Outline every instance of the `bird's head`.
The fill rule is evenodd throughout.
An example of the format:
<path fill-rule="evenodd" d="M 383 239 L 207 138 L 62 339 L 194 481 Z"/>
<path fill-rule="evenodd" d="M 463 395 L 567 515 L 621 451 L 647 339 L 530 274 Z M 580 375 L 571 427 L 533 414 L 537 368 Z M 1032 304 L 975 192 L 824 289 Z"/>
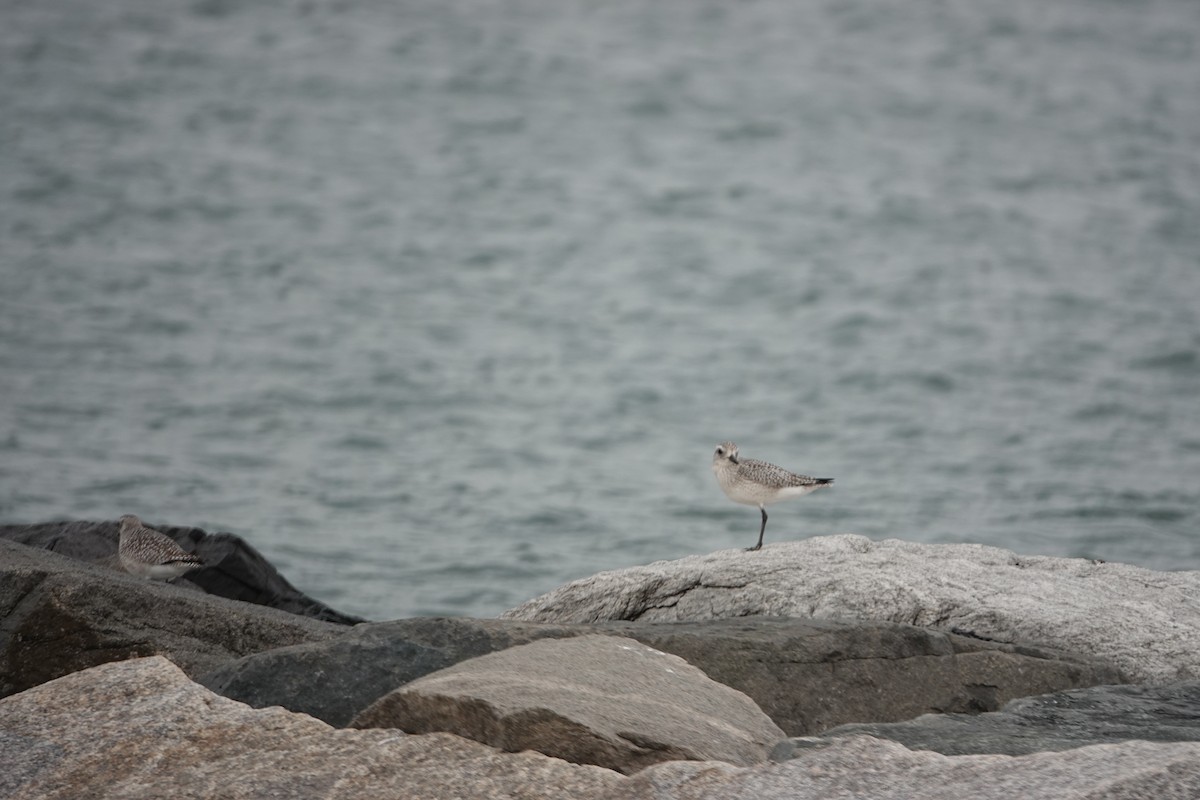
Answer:
<path fill-rule="evenodd" d="M 738 448 L 732 441 L 726 441 L 721 443 L 716 447 L 713 458 L 713 464 L 718 465 L 727 462 L 734 465 L 738 464 Z"/>

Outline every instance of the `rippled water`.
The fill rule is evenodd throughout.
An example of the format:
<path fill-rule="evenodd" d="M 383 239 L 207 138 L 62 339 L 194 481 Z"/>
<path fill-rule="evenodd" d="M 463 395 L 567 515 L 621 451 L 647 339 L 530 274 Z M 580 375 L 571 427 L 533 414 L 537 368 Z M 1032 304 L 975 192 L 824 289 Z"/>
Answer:
<path fill-rule="evenodd" d="M 224 2 L 3 0 L 0 12 L 0 520 L 101 519 L 135 512 L 152 522 L 199 525 L 244 534 L 304 590 L 344 610 L 378 618 L 433 613 L 492 615 L 557 584 L 604 569 L 754 543 L 758 511 L 726 501 L 708 469 L 714 443 L 732 437 L 746 455 L 838 480 L 835 488 L 772 510 L 767 542 L 838 532 L 936 542 L 977 541 L 1025 552 L 1095 557 L 1163 568 L 1200 569 L 1200 4 L 1178 2 L 793 2 L 789 0 L 618 2 Z"/>

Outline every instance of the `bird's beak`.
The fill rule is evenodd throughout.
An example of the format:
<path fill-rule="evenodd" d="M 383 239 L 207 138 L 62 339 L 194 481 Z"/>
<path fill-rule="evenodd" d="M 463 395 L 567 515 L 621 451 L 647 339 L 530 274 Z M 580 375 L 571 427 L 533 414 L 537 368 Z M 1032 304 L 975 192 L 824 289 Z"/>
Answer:
<path fill-rule="evenodd" d="M 731 463 L 735 464 L 735 465 L 739 463 L 737 458 L 735 454 L 730 454 L 729 459 Z"/>

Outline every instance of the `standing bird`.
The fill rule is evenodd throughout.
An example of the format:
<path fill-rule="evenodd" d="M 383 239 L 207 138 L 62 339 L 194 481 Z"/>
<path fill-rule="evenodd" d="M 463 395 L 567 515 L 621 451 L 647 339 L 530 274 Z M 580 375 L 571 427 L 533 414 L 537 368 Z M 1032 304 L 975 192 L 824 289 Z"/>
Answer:
<path fill-rule="evenodd" d="M 761 548 L 768 516 L 764 506 L 781 501 L 806 495 L 833 482 L 831 478 L 817 478 L 796 474 L 769 463 L 752 459 L 739 459 L 737 444 L 727 441 L 717 445 L 713 458 L 712 469 L 724 493 L 735 502 L 759 507 L 762 515 L 762 522 L 757 545 L 746 550 L 755 552 Z"/>
<path fill-rule="evenodd" d="M 185 551 L 171 538 L 144 525 L 136 515 L 124 515 L 120 519 L 119 557 L 122 565 L 129 573 L 154 580 L 168 580 L 203 566 L 204 562 L 196 555 Z"/>

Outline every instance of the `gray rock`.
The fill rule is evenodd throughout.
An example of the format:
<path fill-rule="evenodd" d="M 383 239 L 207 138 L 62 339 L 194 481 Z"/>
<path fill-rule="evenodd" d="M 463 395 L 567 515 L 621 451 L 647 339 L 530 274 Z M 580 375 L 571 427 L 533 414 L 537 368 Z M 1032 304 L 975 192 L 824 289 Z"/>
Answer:
<path fill-rule="evenodd" d="M 1019 699 L 1007 704 L 1002 711 L 975 715 L 956 714 L 925 715 L 909 721 L 890 724 L 850 724 L 831 729 L 820 736 L 782 742 L 771 756 L 778 761 L 793 757 L 804 748 L 824 746 L 838 738 L 864 734 L 901 743 L 911 750 L 932 750 L 946 755 L 991 754 L 1021 755 L 1038 752 L 1066 750 L 1091 745 L 1136 740 L 1168 742 L 1186 741 L 1200 742 L 1200 682 L 1189 682 L 1165 686 L 1102 686 Z"/>
<path fill-rule="evenodd" d="M 205 673 L 226 662 L 254 652 L 342 635 L 347 627 L 209 595 L 196 590 L 152 582 L 0 539 L 0 697 L 12 694 L 72 672 L 110 661 L 155 654 L 165 655 L 192 675 Z"/>
<path fill-rule="evenodd" d="M 1061 689 L 1121 681 L 1120 673 L 1103 665 L 1045 650 L 992 643 L 894 623 L 766 618 L 760 617 L 685 623 L 610 623 L 595 625 L 555 625 L 499 620 L 421 618 L 359 625 L 342 637 L 256 653 L 220 667 L 198 680 L 215 692 L 256 707 L 279 705 L 342 726 L 384 694 L 410 681 L 470 658 L 541 639 L 603 633 L 627 636 L 662 651 L 679 655 L 714 679 L 746 694 L 790 736 L 800 736 L 848 722 L 903 720 L 931 711 L 992 711 L 1012 698 Z"/>
<path fill-rule="evenodd" d="M 598 767 L 575 765 L 534 753 L 507 754 L 451 735 L 409 736 L 394 730 L 339 731 L 313 718 L 276 708 L 259 710 L 210 694 L 161 657 L 107 664 L 62 678 L 0 701 L 0 795 L 11 800 L 77 800 L 84 798 L 234 800 L 357 800 L 361 798 L 523 798 L 602 797 L 628 779 Z"/>
<path fill-rule="evenodd" d="M 543 640 L 472 659 L 415 681 L 381 698 L 352 722 L 353 727 L 396 727 L 415 733 L 447 731 L 510 751 L 533 750 L 578 763 L 592 763 L 629 774 L 657 762 L 682 759 L 717 760 L 744 765 L 762 762 L 784 733 L 743 694 L 713 681 L 686 661 L 620 636 L 585 636 L 562 640 Z"/>
<path fill-rule="evenodd" d="M 947 756 L 931 752 L 913 752 L 896 743 L 860 736 L 839 739 L 826 748 L 807 751 L 789 763 L 741 769 L 721 764 L 678 762 L 654 766 L 632 777 L 614 793 L 625 800 L 727 800 L 746 797 L 756 800 L 793 800 L 812 798 L 843 800 L 1031 800 L 1190 800 L 1200 797 L 1200 744 L 1135 741 L 1014 757 L 999 755 Z"/>
<path fill-rule="evenodd" d="M 1127 565 L 1061 558 L 1023 556 L 981 545 L 930 545 L 891 540 L 876 542 L 854 535 L 837 535 L 771 545 L 758 552 L 726 551 L 603 573 L 562 586 L 503 614 L 503 618 L 556 623 L 579 623 L 612 620 L 680 621 L 749 616 L 836 617 L 897 622 L 963 632 L 998 641 L 1042 643 L 1112 663 L 1134 682 L 1170 682 L 1200 678 L 1200 572 L 1158 572 Z"/>
<path fill-rule="evenodd" d="M 173 539 L 189 552 L 197 553 L 205 562 L 204 568 L 190 572 L 174 582 L 192 584 L 211 594 L 280 609 L 295 614 L 348 625 L 363 622 L 361 618 L 340 612 L 302 593 L 289 583 L 265 557 L 240 537 L 230 533 L 210 534 L 200 528 L 152 525 L 156 529 Z M 31 525 L 0 526 L 0 538 L 51 551 L 76 559 L 120 570 L 117 559 L 118 525 L 116 521 L 99 522 L 59 522 Z"/>
<path fill-rule="evenodd" d="M 998 755 L 956 756 L 911 751 L 896 743 L 863 736 L 844 737 L 788 762 L 739 767 L 725 763 L 677 761 L 653 765 L 631 777 L 597 767 L 573 764 L 534 752 L 506 753 L 448 734 L 409 736 L 393 729 L 336 730 L 308 716 L 276 708 L 257 710 L 214 695 L 186 679 L 179 669 L 158 657 L 102 664 L 0 701 L 0 795 L 8 800 L 66 800 L 116 798 L 124 800 L 195 799 L 356 800 L 360 798 L 574 798 L 581 800 L 792 800 L 817 797 L 862 800 L 1012 800 L 1193 800 L 1200 795 L 1200 744 L 1129 741 L 1014 757 Z"/>

